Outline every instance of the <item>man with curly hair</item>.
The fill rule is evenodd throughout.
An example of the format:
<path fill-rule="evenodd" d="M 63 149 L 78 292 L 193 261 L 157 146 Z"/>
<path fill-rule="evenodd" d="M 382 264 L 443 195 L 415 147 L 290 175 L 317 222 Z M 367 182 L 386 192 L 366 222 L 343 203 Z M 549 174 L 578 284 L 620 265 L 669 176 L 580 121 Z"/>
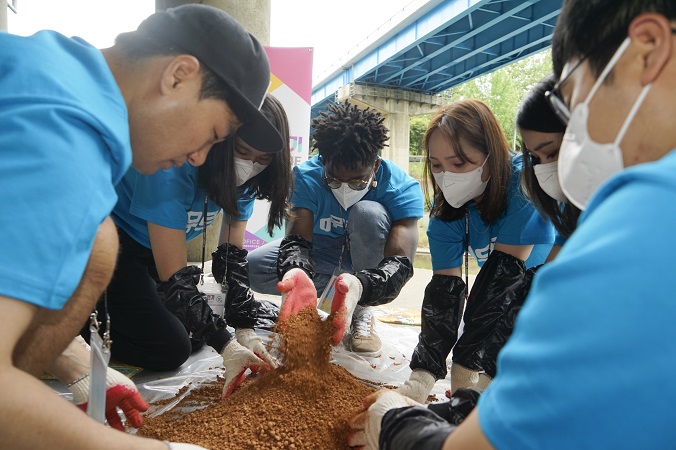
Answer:
<path fill-rule="evenodd" d="M 328 113 L 324 112 L 312 121 L 314 145 L 319 154 L 294 169 L 293 218 L 288 222 L 286 238 L 265 245 L 249 254 L 251 288 L 258 292 L 276 294 L 276 281 L 288 279 L 302 269 L 313 281 L 319 297 L 334 274 L 347 273 L 352 293 L 345 312 L 345 332 L 349 331 L 347 349 L 368 357 L 379 356 L 382 344 L 374 329 L 373 307 L 393 301 L 414 272 L 412 264 L 418 241 L 417 220 L 423 216 L 423 198 L 419 183 L 390 161 L 382 159 L 379 154 L 388 139 L 388 129 L 383 125 L 384 117 L 373 108 L 361 109 L 347 102 L 330 106 Z"/>

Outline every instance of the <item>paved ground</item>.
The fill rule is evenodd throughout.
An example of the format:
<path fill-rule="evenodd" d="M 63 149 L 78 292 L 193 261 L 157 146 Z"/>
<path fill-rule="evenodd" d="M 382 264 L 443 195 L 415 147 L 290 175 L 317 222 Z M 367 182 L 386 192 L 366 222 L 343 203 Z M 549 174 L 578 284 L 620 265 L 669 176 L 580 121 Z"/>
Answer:
<path fill-rule="evenodd" d="M 386 306 L 391 308 L 399 308 L 420 311 L 425 289 L 432 277 L 432 270 L 422 269 L 414 269 L 414 275 L 404 287 L 398 297 L 391 303 Z M 211 260 L 205 263 L 205 273 L 211 272 Z M 475 278 L 475 275 L 469 274 L 469 283 L 471 288 Z M 188 263 L 200 266 L 199 262 Z"/>

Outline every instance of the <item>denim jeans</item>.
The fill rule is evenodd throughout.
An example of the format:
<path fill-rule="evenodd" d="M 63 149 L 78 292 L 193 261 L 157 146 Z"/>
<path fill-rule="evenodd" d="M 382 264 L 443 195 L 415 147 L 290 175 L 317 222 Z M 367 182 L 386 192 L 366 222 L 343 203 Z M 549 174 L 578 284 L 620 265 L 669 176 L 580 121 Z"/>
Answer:
<path fill-rule="evenodd" d="M 315 267 L 315 275 L 313 279 L 319 297 L 338 265 L 342 249 L 343 254 L 341 265 L 341 272 L 353 272 L 376 267 L 383 258 L 385 245 L 391 228 L 392 221 L 388 212 L 380 203 L 363 200 L 350 207 L 347 224 L 347 235 L 335 238 L 322 235 L 314 235 L 312 239 L 312 257 Z M 248 253 L 250 287 L 257 292 L 267 294 L 277 294 L 276 285 L 278 281 L 277 272 L 277 257 L 281 240 L 277 240 L 264 245 Z"/>

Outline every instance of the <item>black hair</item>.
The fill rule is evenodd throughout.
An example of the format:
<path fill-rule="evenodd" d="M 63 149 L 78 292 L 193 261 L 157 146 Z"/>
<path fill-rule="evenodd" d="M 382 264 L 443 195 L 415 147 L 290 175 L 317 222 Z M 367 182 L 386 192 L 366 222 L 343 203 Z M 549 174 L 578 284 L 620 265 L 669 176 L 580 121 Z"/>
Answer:
<path fill-rule="evenodd" d="M 162 56 L 172 56 L 189 53 L 182 50 L 171 44 L 154 39 L 136 31 L 119 34 L 115 40 L 115 46 L 122 50 L 125 57 L 133 61 Z M 202 70 L 202 82 L 200 94 L 200 99 L 210 99 L 212 98 L 224 101 L 229 105 L 231 110 L 237 110 L 236 99 L 231 93 L 231 88 L 219 77 L 200 60 L 200 66 Z"/>
<path fill-rule="evenodd" d="M 276 127 L 283 139 L 284 147 L 280 152 L 276 152 L 267 168 L 256 176 L 248 180 L 240 187 L 236 187 L 236 171 L 234 161 L 234 152 L 237 139 L 237 135 L 232 135 L 224 141 L 215 145 L 208 154 L 205 163 L 199 167 L 198 176 L 198 184 L 204 188 L 211 199 L 224 209 L 225 213 L 234 218 L 240 217 L 237 207 L 237 199 L 245 193 L 261 200 L 267 200 L 271 202 L 268 217 L 268 232 L 271 236 L 275 227 L 281 227 L 284 219 L 288 218 L 289 210 L 289 203 L 292 187 L 291 162 L 289 146 L 289 128 L 287 116 L 281 103 L 273 96 L 268 93 L 260 110 L 270 122 Z"/>
<path fill-rule="evenodd" d="M 672 0 L 564 0 L 561 12 L 554 30 L 552 45 L 552 55 L 554 72 L 559 78 L 565 64 L 574 59 L 588 58 L 588 63 L 597 78 L 610 59 L 627 35 L 628 28 L 632 20 L 640 14 L 649 12 L 661 14 L 671 20 L 676 19 L 676 1 Z"/>
<path fill-rule="evenodd" d="M 373 108 L 360 109 L 355 105 L 347 103 L 328 105 L 329 112 L 322 112 L 312 121 L 313 135 L 313 149 L 316 148 L 324 164 L 330 166 L 341 166 L 348 169 L 353 169 L 374 164 L 380 152 L 389 138 L 387 135 L 389 130 L 383 125 L 385 117 Z"/>
<path fill-rule="evenodd" d="M 558 201 L 551 197 L 541 188 L 534 171 L 534 166 L 540 163 L 539 159 L 522 145 L 523 159 L 523 166 L 520 177 L 524 194 L 528 197 L 539 212 L 551 220 L 557 230 L 562 236 L 567 237 L 575 230 L 580 213 L 580 210 L 569 202 L 559 205 Z M 559 133 L 563 135 L 566 127 L 550 107 L 545 97 L 545 92 L 551 90 L 556 83 L 556 79 L 551 73 L 535 85 L 528 94 L 517 113 L 516 121 L 518 129 L 547 133 Z"/>

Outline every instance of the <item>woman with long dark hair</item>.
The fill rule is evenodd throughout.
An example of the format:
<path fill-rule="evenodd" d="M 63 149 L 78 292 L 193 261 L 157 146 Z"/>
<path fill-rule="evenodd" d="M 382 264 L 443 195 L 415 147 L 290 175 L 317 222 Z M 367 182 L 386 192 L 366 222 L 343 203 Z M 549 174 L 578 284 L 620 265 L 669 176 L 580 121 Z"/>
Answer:
<path fill-rule="evenodd" d="M 566 199 L 561 188 L 558 177 L 558 154 L 566 127 L 558 118 L 546 100 L 545 93 L 555 87 L 556 79 L 550 74 L 534 86 L 522 104 L 516 118 L 517 127 L 521 136 L 523 157 L 523 169 L 521 173 L 521 179 L 523 190 L 540 213 L 551 220 L 557 231 L 556 241 L 547 261 L 554 259 L 563 244 L 576 228 L 580 210 Z"/>
<path fill-rule="evenodd" d="M 521 191 L 519 180 L 522 156 L 512 154 L 497 118 L 486 104 L 474 98 L 455 102 L 440 109 L 430 122 L 423 141 L 426 156 L 424 175 L 427 182 L 423 184 L 432 199 L 428 232 L 433 270 L 433 276 L 425 291 L 422 308 L 422 330 L 411 361 L 412 376 L 398 391 L 420 402 L 424 402 L 437 379 L 443 379 L 447 374 L 446 359 L 453 348 L 453 362 L 451 370 L 451 391 L 469 387 L 482 391 L 495 374 L 495 363 L 498 352 L 511 333 L 513 322 L 501 319 L 515 315 L 523 301 L 530 283 L 529 269 L 543 263 L 555 238 L 551 224 L 543 220 Z M 467 266 L 467 256 L 463 259 L 463 254 L 472 254 L 481 267 L 468 298 L 466 281 L 462 277 L 462 265 Z M 463 333 L 458 340 L 458 329 L 462 317 L 465 325 Z"/>
<path fill-rule="evenodd" d="M 243 248 L 245 223 L 252 213 L 254 199 L 265 199 L 271 202 L 267 229 L 280 225 L 288 212 L 288 198 L 291 181 L 288 122 L 282 104 L 269 94 L 260 109 L 283 137 L 284 147 L 275 153 L 262 152 L 248 145 L 250 129 L 245 126 L 211 150 L 204 165 L 198 168 L 188 164 L 146 176 L 131 170 L 117 187 L 119 199 L 112 215 L 120 237 L 120 255 L 115 273 L 107 291 L 107 306 L 101 301 L 98 310 L 100 314 L 107 310 L 111 319 L 112 357 L 123 362 L 158 371 L 175 369 L 185 362 L 192 352 L 207 343 L 222 355 L 226 369 L 225 394 L 229 394 L 244 379 L 240 376 L 247 367 L 274 366 L 275 362 L 254 332 L 253 327 L 271 328 L 278 312 L 273 304 L 255 300 L 248 286 L 246 252 Z M 218 280 L 227 292 L 223 317 L 213 313 L 204 294 L 197 287 L 203 271 L 198 267 L 187 265 L 186 241 L 203 236 L 204 230 L 220 212 L 225 211 L 222 230 L 223 243 L 215 253 L 214 272 L 220 269 Z M 226 324 L 236 329 L 236 339 L 232 339 Z"/>

